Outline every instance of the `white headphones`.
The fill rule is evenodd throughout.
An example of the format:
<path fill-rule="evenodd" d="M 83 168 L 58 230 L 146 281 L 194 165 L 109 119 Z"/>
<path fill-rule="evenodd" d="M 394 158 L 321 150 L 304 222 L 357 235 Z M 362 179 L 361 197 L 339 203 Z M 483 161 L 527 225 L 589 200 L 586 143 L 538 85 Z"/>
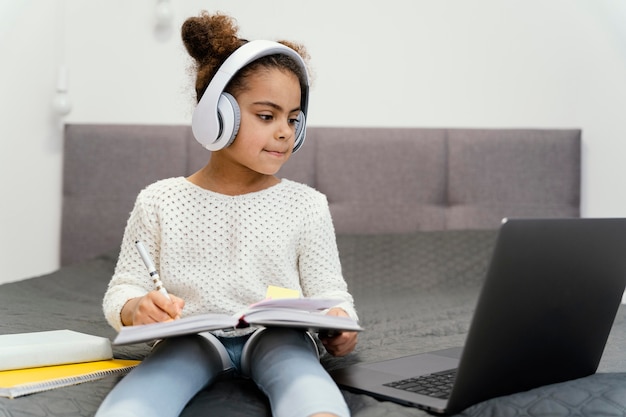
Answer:
<path fill-rule="evenodd" d="M 240 112 L 239 107 L 234 97 L 223 91 L 229 82 L 241 68 L 261 57 L 276 54 L 283 54 L 293 58 L 302 69 L 305 79 L 305 84 L 301 93 L 301 110 L 297 120 L 293 152 L 297 151 L 302 145 L 305 139 L 309 81 L 305 62 L 295 50 L 276 42 L 264 40 L 255 40 L 246 43 L 233 52 L 220 67 L 206 89 L 192 116 L 192 131 L 197 141 L 210 151 L 217 151 L 230 145 L 236 137 L 240 122 Z"/>

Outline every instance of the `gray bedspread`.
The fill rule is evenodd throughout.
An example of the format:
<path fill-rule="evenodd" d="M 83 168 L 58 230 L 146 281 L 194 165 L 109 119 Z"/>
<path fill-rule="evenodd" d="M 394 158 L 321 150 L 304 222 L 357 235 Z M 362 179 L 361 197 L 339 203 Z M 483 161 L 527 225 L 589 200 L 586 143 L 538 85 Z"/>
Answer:
<path fill-rule="evenodd" d="M 495 239 L 495 231 L 445 231 L 395 235 L 339 235 L 338 242 L 345 277 L 354 296 L 365 332 L 361 334 L 357 351 L 345 358 L 322 357 L 323 364 L 330 369 L 356 362 L 392 358 L 423 351 L 462 345 Z M 0 286 L 0 334 L 65 328 L 113 338 L 115 332 L 105 323 L 101 310 L 101 299 L 115 264 L 116 252 L 111 252 L 84 263 L 65 267 L 52 274 Z M 569 416 L 626 415 L 626 308 L 620 307 L 598 374 L 592 376 L 486 401 L 463 411 L 463 416 Z M 92 416 L 101 401 L 118 379 L 110 376 L 102 380 L 14 399 L 0 398 L 0 416 Z M 183 416 L 217 415 L 222 416 L 269 416 L 268 402 L 249 380 L 225 379 L 198 394 L 183 411 Z M 345 396 L 354 416 L 367 417 L 427 416 L 425 412 L 346 391 Z M 114 347 L 115 356 L 121 358 L 141 358 L 149 351 L 146 345 Z"/>

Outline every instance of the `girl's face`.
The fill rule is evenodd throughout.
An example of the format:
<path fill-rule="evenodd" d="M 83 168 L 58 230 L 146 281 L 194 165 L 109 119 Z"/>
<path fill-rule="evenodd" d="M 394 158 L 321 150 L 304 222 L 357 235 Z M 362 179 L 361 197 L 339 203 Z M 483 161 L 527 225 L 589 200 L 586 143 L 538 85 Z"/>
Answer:
<path fill-rule="evenodd" d="M 246 169 L 265 175 L 274 175 L 289 158 L 293 149 L 295 138 L 296 119 L 300 111 L 301 91 L 299 81 L 296 75 L 290 72 L 277 69 L 262 69 L 248 76 L 246 80 L 246 87 L 235 97 L 239 105 L 241 114 L 241 121 L 238 133 L 233 143 L 222 151 L 235 163 Z"/>

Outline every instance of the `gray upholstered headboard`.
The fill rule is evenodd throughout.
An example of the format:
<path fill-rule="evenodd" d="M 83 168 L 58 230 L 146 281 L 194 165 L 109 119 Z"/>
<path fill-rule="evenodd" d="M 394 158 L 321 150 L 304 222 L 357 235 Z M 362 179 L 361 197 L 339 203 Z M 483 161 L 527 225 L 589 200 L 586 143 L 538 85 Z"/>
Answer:
<path fill-rule="evenodd" d="M 580 198 L 581 131 L 577 129 L 458 129 L 396 128 L 332 128 L 310 127 L 305 145 L 281 170 L 280 176 L 309 184 L 327 195 L 337 233 L 400 233 L 420 230 L 496 228 L 503 217 L 579 217 Z M 119 246 L 127 218 L 139 189 L 161 178 L 188 175 L 203 166 L 211 155 L 193 140 L 190 126 L 140 125 L 66 125 L 65 139 L 61 257 L 63 264 L 84 260 Z"/>

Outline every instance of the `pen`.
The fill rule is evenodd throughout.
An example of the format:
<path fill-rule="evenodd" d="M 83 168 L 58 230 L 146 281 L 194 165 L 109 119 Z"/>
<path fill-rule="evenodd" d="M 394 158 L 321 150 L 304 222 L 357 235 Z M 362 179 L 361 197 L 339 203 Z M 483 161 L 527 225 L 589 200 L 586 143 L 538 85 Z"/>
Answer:
<path fill-rule="evenodd" d="M 140 240 L 135 241 L 136 247 L 151 277 L 156 287 L 156 289 L 169 299 L 171 299 L 167 291 L 163 285 L 160 279 L 159 275 L 153 262 L 150 256 Z"/>

